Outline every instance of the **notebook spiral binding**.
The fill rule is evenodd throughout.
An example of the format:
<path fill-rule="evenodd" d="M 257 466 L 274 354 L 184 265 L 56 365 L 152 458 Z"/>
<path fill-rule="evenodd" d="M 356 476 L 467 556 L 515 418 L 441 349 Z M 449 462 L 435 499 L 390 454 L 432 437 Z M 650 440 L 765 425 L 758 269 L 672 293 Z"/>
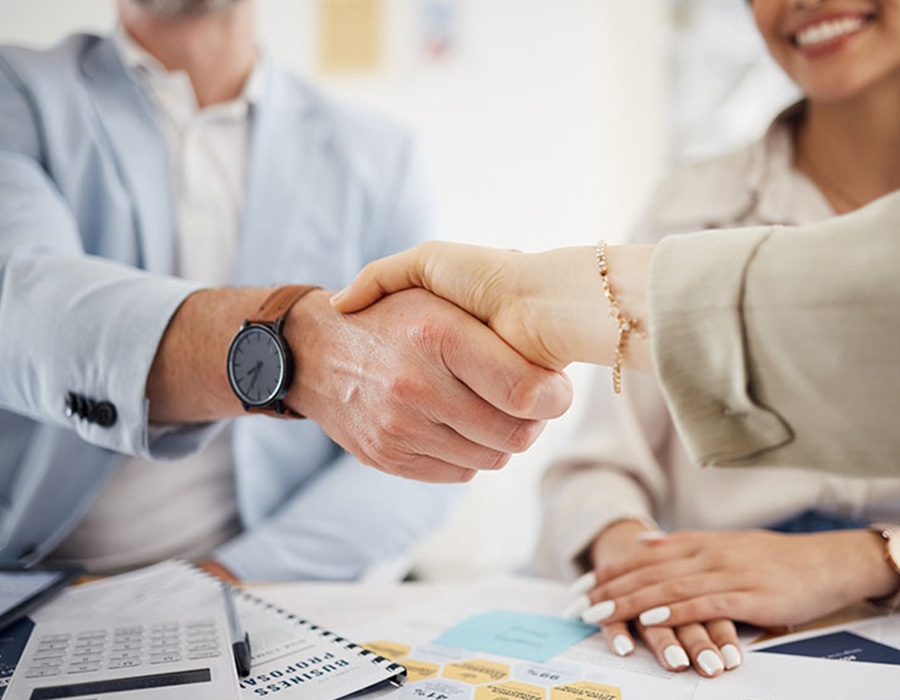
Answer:
<path fill-rule="evenodd" d="M 353 642 L 283 609 L 233 585 L 220 579 L 188 562 L 181 561 L 189 568 L 199 575 L 218 585 L 227 586 L 234 594 L 266 609 L 274 612 L 313 632 L 318 632 L 320 637 L 338 645 L 347 650 L 354 651 L 358 649 L 357 655 L 364 658 L 372 656 L 371 662 L 394 674 L 390 682 L 400 687 L 407 679 L 407 669 L 403 666 L 360 646 Z"/>
<path fill-rule="evenodd" d="M 366 649 L 355 643 L 307 620 L 285 610 L 279 606 L 268 602 L 250 593 L 229 584 L 225 584 L 230 586 L 236 595 L 281 615 L 310 630 L 318 633 L 320 637 L 341 646 L 345 649 L 353 651 L 358 650 L 357 655 L 364 658 L 372 656 L 371 662 L 381 666 L 386 670 L 395 674 L 391 681 L 397 685 L 402 685 L 407 679 L 407 668 L 387 658 L 376 654 L 370 650 Z"/>

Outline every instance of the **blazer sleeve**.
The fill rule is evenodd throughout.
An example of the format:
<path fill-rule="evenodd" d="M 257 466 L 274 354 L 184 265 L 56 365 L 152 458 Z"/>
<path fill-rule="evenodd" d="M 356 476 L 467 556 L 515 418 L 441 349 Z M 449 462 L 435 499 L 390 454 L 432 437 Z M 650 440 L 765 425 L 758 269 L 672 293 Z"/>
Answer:
<path fill-rule="evenodd" d="M 883 198 L 852 214 L 803 228 L 765 227 L 674 236 L 660 242 L 652 260 L 649 287 L 650 324 L 655 365 L 674 420 L 691 457 L 701 465 L 802 467 L 863 476 L 899 476 L 900 444 L 900 292 L 900 193 Z"/>
<path fill-rule="evenodd" d="M 145 383 L 159 341 L 173 313 L 197 285 L 169 278 L 152 276 L 127 266 L 85 254 L 75 217 L 42 166 L 38 122 L 23 87 L 0 58 L 0 407 L 43 423 L 73 428 L 84 440 L 117 452 L 159 457 L 180 455 L 197 446 L 180 431 L 170 431 L 151 445 Z M 70 392 L 115 408 L 115 422 L 107 427 L 66 413 L 66 398 Z"/>

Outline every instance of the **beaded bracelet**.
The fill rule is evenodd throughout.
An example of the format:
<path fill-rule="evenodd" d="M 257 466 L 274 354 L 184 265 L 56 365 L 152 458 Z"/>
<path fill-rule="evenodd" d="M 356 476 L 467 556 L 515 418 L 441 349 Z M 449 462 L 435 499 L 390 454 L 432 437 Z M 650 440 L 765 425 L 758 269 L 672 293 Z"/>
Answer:
<path fill-rule="evenodd" d="M 595 255 L 604 291 L 609 307 L 609 316 L 614 319 L 617 325 L 618 333 L 612 375 L 614 393 L 621 394 L 622 367 L 629 338 L 632 333 L 639 337 L 646 338 L 646 334 L 640 326 L 639 321 L 633 318 L 622 310 L 609 280 L 609 272 L 607 260 L 607 243 L 601 239 L 597 245 Z"/>

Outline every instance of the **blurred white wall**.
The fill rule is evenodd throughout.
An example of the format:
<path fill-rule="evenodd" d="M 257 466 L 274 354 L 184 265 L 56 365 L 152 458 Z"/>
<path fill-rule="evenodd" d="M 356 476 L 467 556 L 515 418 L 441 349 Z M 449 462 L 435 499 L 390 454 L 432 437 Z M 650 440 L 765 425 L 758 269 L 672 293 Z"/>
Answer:
<path fill-rule="evenodd" d="M 258 0 L 261 43 L 281 60 L 345 98 L 393 115 L 417 129 L 428 153 L 439 190 L 447 238 L 529 250 L 593 242 L 600 236 L 616 242 L 624 237 L 668 158 L 668 70 L 669 2 L 653 0 L 460 0 L 459 50 L 452 58 L 437 64 L 421 59 L 415 29 L 416 0 L 387 0 L 388 58 L 384 70 L 370 76 L 331 78 L 316 75 L 316 6 L 315 0 Z M 453 523 L 421 549 L 419 568 L 425 576 L 466 578 L 482 572 L 523 567 L 529 560 L 539 522 L 536 489 L 541 467 L 566 440 L 569 420 L 552 425 L 530 453 L 516 458 L 502 473 L 479 475 Z M 114 0 L 0 0 L 0 41 L 44 46 L 77 29 L 108 30 L 114 22 Z"/>

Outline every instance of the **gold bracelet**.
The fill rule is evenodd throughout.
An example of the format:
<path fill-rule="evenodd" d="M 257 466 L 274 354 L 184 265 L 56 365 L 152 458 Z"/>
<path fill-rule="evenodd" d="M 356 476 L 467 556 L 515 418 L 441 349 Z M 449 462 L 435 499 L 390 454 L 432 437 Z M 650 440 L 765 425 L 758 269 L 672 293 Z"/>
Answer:
<path fill-rule="evenodd" d="M 612 375 L 614 393 L 621 394 L 622 367 L 629 337 L 632 333 L 643 338 L 647 335 L 640 326 L 639 321 L 623 311 L 619 305 L 609 279 L 609 270 L 607 260 L 607 243 L 601 239 L 597 245 L 595 255 L 598 265 L 598 270 L 602 281 L 604 293 L 609 304 L 609 316 L 616 321 L 618 332 Z"/>

